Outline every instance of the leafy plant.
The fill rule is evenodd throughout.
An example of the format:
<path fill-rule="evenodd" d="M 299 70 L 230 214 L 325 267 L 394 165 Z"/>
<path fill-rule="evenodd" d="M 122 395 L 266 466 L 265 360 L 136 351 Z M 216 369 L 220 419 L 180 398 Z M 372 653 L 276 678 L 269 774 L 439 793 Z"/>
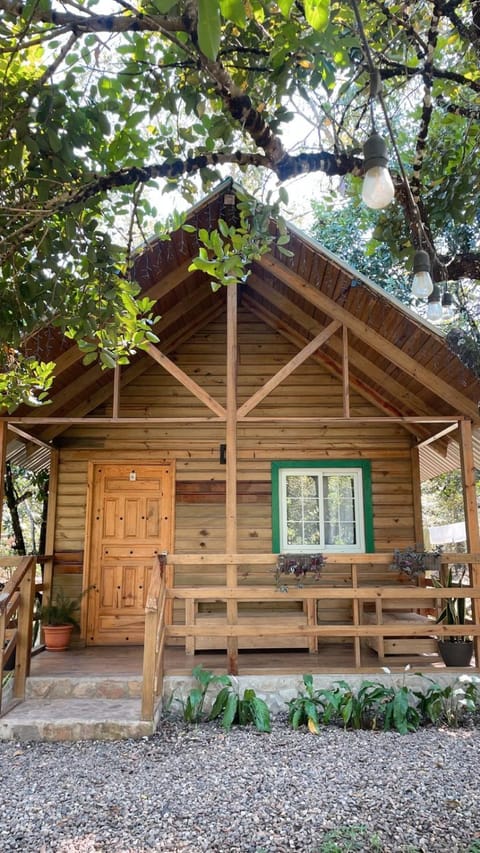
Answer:
<path fill-rule="evenodd" d="M 318 710 L 321 703 L 317 692 L 313 687 L 313 676 L 305 674 L 302 679 L 306 691 L 298 693 L 298 696 L 288 702 L 288 721 L 294 730 L 305 724 L 313 734 L 319 734 L 319 719 Z"/>
<path fill-rule="evenodd" d="M 477 676 L 462 675 L 453 683 L 442 686 L 429 677 L 422 675 L 421 677 L 430 682 L 427 690 L 415 692 L 421 717 L 433 723 L 443 723 L 450 727 L 458 728 L 461 718 L 464 712 L 474 713 L 477 705 L 478 695 L 478 687 L 480 680 Z"/>
<path fill-rule="evenodd" d="M 438 549 L 430 552 L 420 549 L 416 546 L 415 548 L 409 548 L 401 550 L 395 548 L 391 569 L 400 572 L 410 578 L 414 579 L 422 575 L 428 570 L 438 570 L 439 560 L 442 551 Z"/>
<path fill-rule="evenodd" d="M 185 722 L 190 723 L 197 723 L 202 720 L 206 696 L 209 688 L 214 685 L 218 684 L 225 685 L 230 685 L 231 681 L 229 677 L 225 675 L 217 675 L 199 665 L 193 668 L 192 676 L 197 679 L 198 685 L 190 690 L 186 701 L 183 706 L 183 717 Z"/>
<path fill-rule="evenodd" d="M 446 602 L 445 606 L 436 621 L 437 623 L 444 622 L 448 625 L 464 625 L 466 622 L 466 598 L 449 598 Z M 461 588 L 465 574 L 466 568 L 463 570 L 459 580 L 456 582 L 453 578 L 453 571 L 450 567 L 447 577 L 442 579 L 433 578 L 433 583 L 436 588 L 448 587 L 449 588 Z M 464 642 L 468 640 L 468 636 L 449 636 L 442 639 L 452 642 Z"/>
<path fill-rule="evenodd" d="M 358 697 L 359 702 L 363 709 L 367 709 L 372 712 L 372 719 L 376 728 L 377 721 L 382 723 L 384 731 L 394 730 L 402 734 L 417 730 L 421 724 L 422 717 L 418 710 L 413 693 L 404 681 L 400 685 L 392 681 L 389 685 L 382 682 L 364 682 L 359 690 Z"/>
<path fill-rule="evenodd" d="M 271 732 L 270 713 L 265 701 L 256 696 L 254 689 L 245 689 L 242 699 L 234 689 L 231 678 L 227 675 L 217 675 L 199 665 L 192 670 L 193 677 L 197 679 L 198 685 L 191 689 L 186 700 L 183 704 L 183 720 L 188 723 L 198 723 L 205 719 L 212 720 L 220 718 L 222 726 L 228 731 L 234 724 L 243 725 L 254 724 L 259 731 Z M 209 714 L 204 713 L 205 703 L 208 690 L 215 685 L 222 685 Z"/>
<path fill-rule="evenodd" d="M 229 686 L 225 686 L 217 696 L 209 716 L 210 721 L 221 717 L 221 724 L 226 730 L 230 730 L 233 724 L 244 725 L 253 724 L 261 732 L 271 732 L 270 712 L 265 701 L 258 697 L 253 689 L 245 689 L 243 698 Z"/>
<path fill-rule="evenodd" d="M 395 731 L 404 734 L 418 730 L 424 723 L 443 724 L 453 727 L 459 726 L 465 713 L 474 713 L 478 704 L 480 677 L 462 674 L 454 683 L 443 686 L 427 677 L 415 672 L 417 678 L 425 678 L 429 686 L 425 689 L 415 689 L 407 684 L 406 678 L 411 667 L 407 666 L 402 679 L 396 680 L 393 676 L 389 683 L 364 679 L 357 691 L 344 680 L 336 681 L 331 688 L 314 689 L 312 675 L 303 675 L 304 690 L 288 703 L 288 721 L 294 730 L 305 724 L 313 734 L 319 734 L 321 725 L 342 723 L 345 728 L 358 729 L 372 729 L 381 728 L 385 731 Z M 390 670 L 384 668 L 385 674 L 390 675 Z"/>
<path fill-rule="evenodd" d="M 41 605 L 39 611 L 41 622 L 45 625 L 58 626 L 70 624 L 78 628 L 79 624 L 77 615 L 80 605 L 81 599 L 84 593 L 78 597 L 73 599 L 68 597 L 63 590 L 59 590 L 59 592 L 49 601 Z"/>

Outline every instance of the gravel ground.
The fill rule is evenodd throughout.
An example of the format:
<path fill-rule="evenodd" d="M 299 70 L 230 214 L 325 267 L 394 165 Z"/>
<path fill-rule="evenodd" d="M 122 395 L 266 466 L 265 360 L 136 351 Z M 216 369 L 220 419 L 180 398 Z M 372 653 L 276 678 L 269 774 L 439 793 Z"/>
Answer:
<path fill-rule="evenodd" d="M 453 730 L 425 729 L 405 737 L 394 733 L 348 732 L 330 726 L 317 737 L 304 731 L 292 732 L 283 721 L 277 720 L 270 735 L 237 728 L 228 733 L 210 723 L 193 728 L 172 720 L 162 722 L 158 734 L 140 741 L 60 743 L 0 743 L 0 853 L 75 853 L 149 851 L 176 853 L 336 853 L 340 851 L 401 851 L 405 853 L 462 853 L 480 851 L 480 728 Z"/>

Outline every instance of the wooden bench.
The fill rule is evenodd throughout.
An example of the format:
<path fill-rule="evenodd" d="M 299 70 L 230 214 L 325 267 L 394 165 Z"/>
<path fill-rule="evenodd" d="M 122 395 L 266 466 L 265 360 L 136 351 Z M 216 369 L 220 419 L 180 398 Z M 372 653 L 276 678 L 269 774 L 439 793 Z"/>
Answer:
<path fill-rule="evenodd" d="M 376 652 L 380 658 L 390 655 L 417 655 L 438 653 L 436 637 L 430 634 L 434 632 L 435 620 L 424 614 L 432 611 L 433 598 L 423 599 L 405 599 L 376 599 L 374 603 L 365 600 L 360 610 L 360 620 L 362 624 L 383 625 L 418 623 L 425 624 L 425 636 L 405 637 L 367 637 L 365 641 L 368 646 Z"/>

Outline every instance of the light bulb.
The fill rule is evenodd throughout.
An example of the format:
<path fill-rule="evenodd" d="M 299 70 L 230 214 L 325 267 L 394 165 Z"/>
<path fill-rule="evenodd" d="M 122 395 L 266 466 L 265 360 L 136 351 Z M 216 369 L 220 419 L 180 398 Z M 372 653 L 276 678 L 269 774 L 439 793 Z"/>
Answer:
<path fill-rule="evenodd" d="M 420 271 L 414 275 L 412 285 L 412 293 L 419 298 L 425 298 L 429 296 L 433 289 L 433 283 L 429 271 Z"/>
<path fill-rule="evenodd" d="M 369 207 L 373 209 L 381 209 L 390 204 L 394 197 L 395 193 L 394 186 L 389 172 L 387 168 L 382 166 L 373 166 L 365 175 L 362 190 L 362 201 Z"/>
<path fill-rule="evenodd" d="M 366 141 L 363 147 L 364 159 L 364 168 L 365 174 L 362 191 L 362 200 L 369 207 L 375 209 L 381 209 L 387 206 L 394 198 L 395 190 L 387 165 L 388 160 L 385 142 L 379 134 L 374 131 Z"/>
<path fill-rule="evenodd" d="M 419 298 L 426 298 L 433 292 L 433 284 L 430 272 L 430 262 L 428 254 L 423 250 L 419 250 L 414 253 L 413 269 L 414 273 L 412 285 L 412 293 Z"/>
<path fill-rule="evenodd" d="M 454 317 L 455 311 L 453 304 L 452 294 L 447 291 L 444 291 L 441 302 L 442 306 L 442 315 L 444 319 L 450 319 Z"/>
<path fill-rule="evenodd" d="M 427 319 L 434 323 L 442 319 L 442 314 L 443 314 L 441 302 L 440 291 L 436 284 L 433 288 L 432 292 L 428 299 L 427 312 Z"/>

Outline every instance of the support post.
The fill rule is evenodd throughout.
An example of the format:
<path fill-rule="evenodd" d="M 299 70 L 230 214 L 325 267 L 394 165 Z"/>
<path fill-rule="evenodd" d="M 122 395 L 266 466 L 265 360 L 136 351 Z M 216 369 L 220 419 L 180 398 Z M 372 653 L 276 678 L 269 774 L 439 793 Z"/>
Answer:
<path fill-rule="evenodd" d="M 50 470 L 49 475 L 48 498 L 47 521 L 45 539 L 45 553 L 51 557 L 43 564 L 42 580 L 43 584 L 42 603 L 48 603 L 52 597 L 53 579 L 53 556 L 55 548 L 55 533 L 56 511 L 58 483 L 58 467 L 59 457 L 58 450 L 52 449 L 50 457 Z"/>
<path fill-rule="evenodd" d="M 459 421 L 461 466 L 465 517 L 467 551 L 471 553 L 478 553 L 480 549 L 480 540 L 475 480 L 475 471 L 472 438 L 472 423 L 468 420 Z M 470 566 L 470 585 L 475 586 L 480 585 L 480 564 L 473 562 Z M 475 625 L 480 624 L 480 601 L 472 598 L 472 617 Z M 480 636 L 474 636 L 475 659 L 476 667 L 480 666 Z"/>
<path fill-rule="evenodd" d="M 413 495 L 413 506 L 414 518 L 415 538 L 414 545 L 424 547 L 424 537 L 421 498 L 421 487 L 420 464 L 419 450 L 418 446 L 413 446 L 411 450 L 411 464 Z"/>
<path fill-rule="evenodd" d="M 35 581 L 36 561 L 34 557 L 24 558 L 29 560 L 29 567 L 22 580 L 19 588 L 20 596 L 18 612 L 15 676 L 13 692 L 14 697 L 18 699 L 25 699 L 26 679 L 30 673 L 30 665 L 32 641 L 32 627 L 33 604 L 35 592 Z"/>
<path fill-rule="evenodd" d="M 227 413 L 226 422 L 226 552 L 230 554 L 237 553 L 237 395 L 238 343 L 237 321 L 238 317 L 237 304 L 237 285 L 228 285 L 227 290 L 227 352 L 226 379 L 227 383 L 226 404 Z M 230 674 L 238 675 L 238 637 L 227 637 L 228 670 Z M 227 625 L 236 625 L 238 620 L 238 605 L 236 600 L 228 599 L 226 605 Z M 238 566 L 229 564 L 226 568 L 226 586 L 231 587 L 237 586 L 238 578 Z"/>
<path fill-rule="evenodd" d="M 8 437 L 8 426 L 7 422 L 0 422 L 0 536 L 1 538 L 3 510 L 4 494 L 5 471 L 6 467 L 6 453 Z"/>

